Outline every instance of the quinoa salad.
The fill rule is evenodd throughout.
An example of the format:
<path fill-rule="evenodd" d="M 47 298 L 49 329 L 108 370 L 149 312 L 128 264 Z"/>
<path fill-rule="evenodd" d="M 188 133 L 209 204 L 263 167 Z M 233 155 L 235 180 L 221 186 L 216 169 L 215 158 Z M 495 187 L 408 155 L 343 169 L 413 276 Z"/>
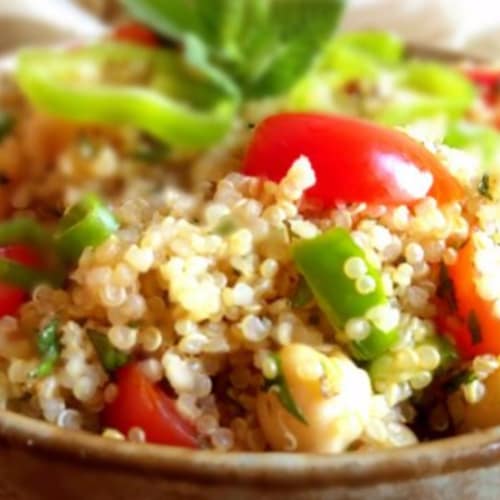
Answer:
<path fill-rule="evenodd" d="M 383 32 L 332 34 L 344 4 L 338 0 L 282 2 L 221 2 L 221 12 L 208 11 L 204 2 L 162 4 L 152 1 L 124 0 L 130 22 L 119 23 L 105 39 L 70 48 L 21 50 L 14 73 L 2 75 L 0 86 L 0 412 L 13 411 L 69 429 L 97 433 L 106 438 L 221 451 L 273 451 L 336 453 L 405 446 L 500 425 L 500 281 L 495 273 L 500 267 L 500 69 L 466 62 L 453 66 L 409 56 L 401 39 Z"/>

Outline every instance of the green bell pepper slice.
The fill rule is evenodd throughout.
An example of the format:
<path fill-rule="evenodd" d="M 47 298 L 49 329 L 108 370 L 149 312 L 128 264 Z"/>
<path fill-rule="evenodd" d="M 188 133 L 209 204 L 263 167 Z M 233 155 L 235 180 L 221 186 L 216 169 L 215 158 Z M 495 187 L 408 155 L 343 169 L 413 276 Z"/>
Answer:
<path fill-rule="evenodd" d="M 26 217 L 18 217 L 1 223 L 0 224 L 0 246 L 15 244 L 25 244 L 36 248 L 45 249 L 51 245 L 51 236 L 44 228 L 33 219 Z"/>
<path fill-rule="evenodd" d="M 230 128 L 238 103 L 238 93 L 228 78 L 214 68 L 195 66 L 193 62 L 196 58 L 191 52 L 184 54 L 179 51 L 156 49 L 123 43 L 106 42 L 77 49 L 64 51 L 41 49 L 34 49 L 21 52 L 18 58 L 17 80 L 21 88 L 31 101 L 43 110 L 70 120 L 85 123 L 125 125 L 134 127 L 178 148 L 193 149 L 206 147 L 220 140 Z"/>
<path fill-rule="evenodd" d="M 337 331 L 344 330 L 348 321 L 352 319 L 365 319 L 369 325 L 369 332 L 363 340 L 347 342 L 354 357 L 361 360 L 374 359 L 389 349 L 397 342 L 399 335 L 396 327 L 384 329 L 374 323 L 371 312 L 378 308 L 387 308 L 389 304 L 383 289 L 381 274 L 367 259 L 365 253 L 354 241 L 347 230 L 340 228 L 334 228 L 313 239 L 302 240 L 294 244 L 292 248 L 293 260 L 309 286 L 319 306 Z M 347 275 L 345 271 L 346 262 L 352 258 L 361 259 L 366 270 L 365 276 L 370 277 L 373 285 L 372 290 L 367 293 L 360 293 L 356 280 Z"/>
<path fill-rule="evenodd" d="M 448 118 L 455 119 L 462 116 L 468 108 L 472 105 L 476 95 L 474 87 L 462 74 L 452 68 L 434 62 L 414 60 L 406 63 L 398 71 L 395 77 L 398 91 L 390 103 L 382 108 L 374 117 L 378 121 L 390 125 L 403 125 L 421 119 L 442 115 Z"/>
<path fill-rule="evenodd" d="M 32 290 L 36 286 L 42 283 L 50 284 L 55 287 L 59 287 L 63 284 L 65 276 L 61 269 L 56 269 L 44 272 L 23 265 L 11 260 L 5 259 L 0 259 L 0 283 L 13 285 L 28 291 Z"/>
<path fill-rule="evenodd" d="M 407 63 L 404 70 L 401 83 L 405 86 L 420 92 L 425 95 L 430 95 L 442 98 L 444 103 L 447 104 L 450 111 L 455 110 L 460 113 L 464 111 L 472 102 L 475 96 L 475 92 L 473 84 L 460 72 L 448 66 L 436 62 L 414 60 Z"/>
<path fill-rule="evenodd" d="M 326 68 L 333 68 L 337 69 L 335 63 L 336 56 L 342 51 L 349 51 L 353 54 L 357 54 L 360 58 L 364 55 L 365 61 L 370 60 L 381 65 L 397 65 L 402 61 L 404 53 L 404 44 L 400 37 L 390 33 L 375 31 L 368 31 L 364 32 L 356 32 L 346 33 L 336 36 L 327 48 L 321 62 L 322 66 Z"/>
<path fill-rule="evenodd" d="M 336 76 L 334 80 L 330 75 L 330 79 L 338 87 L 350 81 L 359 80 L 376 80 L 383 68 L 397 65 L 402 59 L 404 48 L 402 41 L 394 35 L 378 32 L 356 32 L 339 35 L 327 46 L 318 64 L 318 71 L 324 75 L 333 71 Z"/>
<path fill-rule="evenodd" d="M 478 155 L 481 159 L 482 166 L 486 169 L 500 161 L 500 134 L 493 128 L 483 125 L 473 123 L 462 120 L 458 120 L 449 124 L 444 140 L 445 144 L 454 148 L 466 150 Z"/>
<path fill-rule="evenodd" d="M 60 221 L 57 229 L 54 235 L 54 240 L 61 256 L 67 261 L 73 263 L 77 261 L 83 251 L 87 247 L 95 247 L 102 243 L 112 234 L 118 229 L 119 225 L 113 215 L 100 199 L 96 195 L 88 194 L 79 202 L 69 209 Z"/>

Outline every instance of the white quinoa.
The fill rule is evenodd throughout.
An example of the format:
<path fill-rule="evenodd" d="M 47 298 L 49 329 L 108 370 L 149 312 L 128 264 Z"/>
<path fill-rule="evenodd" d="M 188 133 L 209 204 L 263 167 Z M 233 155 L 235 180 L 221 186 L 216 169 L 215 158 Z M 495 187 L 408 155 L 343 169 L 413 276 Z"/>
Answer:
<path fill-rule="evenodd" d="M 152 383 L 162 383 L 171 389 L 178 413 L 195 427 L 204 446 L 218 450 L 268 451 L 269 446 L 259 422 L 255 403 L 266 379 L 276 377 L 278 366 L 268 354 L 292 343 L 304 343 L 322 353 L 333 353 L 351 340 L 362 340 L 369 334 L 369 320 L 385 331 L 396 327 L 400 335 L 395 346 L 371 365 L 372 394 L 361 403 L 369 418 L 361 421 L 355 413 L 343 423 L 346 435 L 352 433 L 361 436 L 345 448 L 362 450 L 409 445 L 418 441 L 410 426 L 416 414 L 411 398 L 433 384 L 442 354 L 430 341 L 436 333 L 435 323 L 439 265 L 455 263 L 458 250 L 474 232 L 478 294 L 494 302 L 495 315 L 500 316 L 500 282 L 490 269 L 500 263 L 500 254 L 492 239 L 500 233 L 500 205 L 477 195 L 477 174 L 470 162 L 446 148 L 437 148 L 438 154 L 464 186 L 466 200 L 441 206 L 429 197 L 412 206 L 339 205 L 327 213 L 310 218 L 302 214 L 300 202 L 304 191 L 315 184 L 315 173 L 307 157 L 297 158 L 280 184 L 246 177 L 235 172 L 249 133 L 239 128 L 219 147 L 201 156 L 187 155 L 166 159 L 163 165 L 144 165 L 130 155 L 141 138 L 132 130 L 74 126 L 40 115 L 27 106 L 13 87 L 1 91 L 2 104 L 15 111 L 19 121 L 13 133 L 0 144 L 0 171 L 12 180 L 0 188 L 0 220 L 15 215 L 34 215 L 44 222 L 54 222 L 67 207 L 89 190 L 105 196 L 120 222 L 120 230 L 99 247 L 85 249 L 64 290 L 39 285 L 17 318 L 0 318 L 0 408 L 11 408 L 66 428 L 92 430 L 107 438 L 143 442 L 148 438 L 141 427 L 133 427 L 126 436 L 114 429 L 99 427 L 97 418 L 104 406 L 119 397 L 116 383 L 103 368 L 87 332 L 96 329 L 120 352 L 139 361 L 140 369 Z M 345 227 L 367 256 L 368 262 L 380 271 L 388 306 L 371 310 L 368 318 L 351 318 L 336 336 L 314 301 L 300 308 L 291 305 L 300 278 L 289 253 L 291 241 L 313 238 L 330 227 Z M 29 375 L 40 361 L 33 341 L 25 333 L 39 330 L 52 317 L 60 318 L 61 354 L 52 374 L 39 380 Z M 500 367 L 497 356 L 478 356 L 467 365 L 477 378 L 459 386 L 466 404 L 477 404 L 485 394 L 485 380 Z M 347 259 L 343 269 L 361 295 L 371 293 L 375 285 L 362 258 Z M 444 430 L 449 422 L 442 405 L 429 410 L 430 427 Z M 322 376 L 321 365 L 301 368 L 303 380 L 315 380 Z M 88 2 L 105 17 L 112 15 L 96 2 Z"/>

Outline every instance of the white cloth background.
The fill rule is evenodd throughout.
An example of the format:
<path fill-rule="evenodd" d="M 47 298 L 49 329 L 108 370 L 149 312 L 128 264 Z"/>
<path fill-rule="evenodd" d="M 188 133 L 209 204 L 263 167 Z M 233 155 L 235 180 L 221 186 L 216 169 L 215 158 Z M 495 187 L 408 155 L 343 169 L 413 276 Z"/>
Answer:
<path fill-rule="evenodd" d="M 347 30 L 372 28 L 393 30 L 409 41 L 442 48 L 466 50 L 473 54 L 481 55 L 500 60 L 500 0 L 348 0 L 349 4 L 341 25 L 342 29 Z"/>
<path fill-rule="evenodd" d="M 347 0 L 348 6 L 341 24 L 342 29 L 356 29 L 373 28 L 393 30 L 409 41 L 445 48 L 467 50 L 474 54 L 500 59 L 500 0 Z M 39 23 L 46 23 L 55 32 L 59 31 L 61 39 L 67 39 L 69 35 L 75 37 L 93 37 L 103 32 L 103 25 L 76 6 L 72 0 L 0 0 L 0 22 L 7 19 L 10 25 L 15 21 L 34 19 Z M 10 26 L 11 30 L 17 32 L 16 40 L 22 37 L 25 43 L 39 42 L 42 35 L 34 32 L 33 27 L 24 28 L 21 23 L 17 26 Z M 2 37 L 5 38 L 9 35 L 3 29 Z M 4 40 L 4 45 L 9 46 L 9 40 Z M 0 54 L 2 51 L 2 40 L 0 40 Z"/>

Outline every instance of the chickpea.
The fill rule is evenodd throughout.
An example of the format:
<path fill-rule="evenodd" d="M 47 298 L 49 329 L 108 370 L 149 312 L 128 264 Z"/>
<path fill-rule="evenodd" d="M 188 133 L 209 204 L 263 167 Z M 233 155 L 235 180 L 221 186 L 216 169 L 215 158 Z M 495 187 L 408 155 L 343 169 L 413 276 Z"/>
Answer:
<path fill-rule="evenodd" d="M 451 395 L 448 401 L 448 407 L 456 428 L 460 432 L 466 432 L 495 426 L 500 424 L 500 368 L 491 374 L 487 379 L 483 381 L 485 388 L 485 395 L 475 404 L 466 403 L 461 392 L 457 391 Z"/>
<path fill-rule="evenodd" d="M 275 451 L 297 451 L 327 453 L 337 453 L 343 451 L 361 436 L 368 418 L 372 392 L 369 378 L 366 372 L 356 367 L 354 363 L 339 350 L 329 357 L 308 346 L 300 344 L 289 344 L 280 350 L 281 368 L 293 400 L 302 413 L 307 423 L 303 423 L 285 408 L 276 393 L 272 391 L 260 393 L 257 399 L 257 412 L 259 421 L 267 441 Z"/>

